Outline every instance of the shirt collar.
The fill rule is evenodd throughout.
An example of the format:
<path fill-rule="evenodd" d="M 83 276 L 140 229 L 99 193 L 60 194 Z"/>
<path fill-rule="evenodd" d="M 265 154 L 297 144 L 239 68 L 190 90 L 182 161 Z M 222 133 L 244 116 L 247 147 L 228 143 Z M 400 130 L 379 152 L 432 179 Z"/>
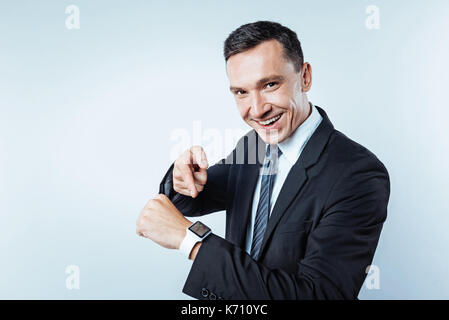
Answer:
<path fill-rule="evenodd" d="M 316 108 L 313 104 L 309 102 L 312 109 L 312 111 L 308 118 L 294 131 L 292 135 L 280 143 L 278 145 L 283 154 L 292 166 L 296 163 L 301 153 L 309 139 L 322 120 L 322 117 Z"/>

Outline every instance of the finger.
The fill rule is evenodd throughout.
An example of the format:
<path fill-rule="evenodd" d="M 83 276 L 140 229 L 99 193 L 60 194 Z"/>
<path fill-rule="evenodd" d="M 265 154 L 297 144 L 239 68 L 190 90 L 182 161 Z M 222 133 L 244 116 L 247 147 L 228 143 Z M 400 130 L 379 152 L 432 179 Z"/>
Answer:
<path fill-rule="evenodd" d="M 185 186 L 189 191 L 190 196 L 195 197 L 196 197 L 197 193 L 197 192 L 194 181 L 193 174 L 191 170 L 188 166 L 182 166 L 180 169 L 180 170 L 182 174 L 182 181 Z"/>
<path fill-rule="evenodd" d="M 175 165 L 174 169 L 173 170 L 173 180 L 176 181 L 182 178 L 181 172 L 179 171 L 178 166 L 179 165 Z"/>
<path fill-rule="evenodd" d="M 190 149 L 187 149 L 186 151 L 182 153 L 180 157 L 175 161 L 175 168 L 178 167 L 180 167 L 184 165 L 191 166 L 192 164 L 192 159 Z"/>
<path fill-rule="evenodd" d="M 199 167 L 203 169 L 207 169 L 208 167 L 208 163 L 206 155 L 202 147 L 200 146 L 193 146 L 191 149 L 192 156 L 193 158 L 193 162 L 194 164 L 198 164 Z"/>
<path fill-rule="evenodd" d="M 195 184 L 195 186 L 197 190 L 197 191 L 199 194 L 202 190 L 203 192 L 204 186 L 200 184 Z"/>
<path fill-rule="evenodd" d="M 180 188 L 185 187 L 189 190 L 186 195 L 191 195 L 189 196 L 195 197 L 197 193 L 194 183 L 193 173 L 193 169 L 191 165 L 192 161 L 191 160 L 192 158 L 190 150 L 187 150 L 180 158 L 176 166 L 177 170 L 176 174 L 180 176 L 177 176 L 177 181 L 181 184 Z"/>
<path fill-rule="evenodd" d="M 205 185 L 207 181 L 207 171 L 203 169 L 202 170 L 198 172 L 194 172 L 193 175 L 194 177 L 194 181 L 196 184 Z"/>
<path fill-rule="evenodd" d="M 179 187 L 181 188 L 178 188 L 177 192 L 186 196 L 191 196 L 191 189 L 189 188 L 183 187 Z M 196 190 L 196 187 L 195 188 Z"/>
<path fill-rule="evenodd" d="M 182 176 L 183 175 L 179 174 L 179 177 L 173 180 L 173 189 L 178 193 L 182 194 L 186 196 L 191 196 L 191 191 L 192 187 L 184 181 Z M 195 180 L 194 183 L 195 185 Z"/>

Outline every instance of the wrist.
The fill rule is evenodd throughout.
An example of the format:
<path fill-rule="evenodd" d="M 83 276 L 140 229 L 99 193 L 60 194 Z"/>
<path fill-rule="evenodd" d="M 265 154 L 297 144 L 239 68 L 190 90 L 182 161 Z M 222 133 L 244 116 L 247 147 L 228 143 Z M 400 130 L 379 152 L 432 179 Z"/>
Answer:
<path fill-rule="evenodd" d="M 189 259 L 193 261 L 193 259 L 194 261 L 202 244 L 202 242 L 197 242 L 193 248 L 189 257 Z"/>
<path fill-rule="evenodd" d="M 177 232 L 178 243 L 176 249 L 179 250 L 181 245 L 187 234 L 187 230 L 193 223 L 190 221 L 186 219 L 185 219 L 186 221 L 182 224 L 183 226 L 179 229 L 179 232 Z"/>

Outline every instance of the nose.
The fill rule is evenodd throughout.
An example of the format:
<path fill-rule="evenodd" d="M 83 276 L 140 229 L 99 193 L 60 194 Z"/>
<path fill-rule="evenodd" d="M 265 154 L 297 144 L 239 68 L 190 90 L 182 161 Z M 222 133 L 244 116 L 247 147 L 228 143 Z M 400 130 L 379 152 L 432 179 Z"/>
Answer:
<path fill-rule="evenodd" d="M 267 103 L 266 102 L 263 97 L 259 93 L 255 93 L 252 98 L 250 107 L 251 113 L 252 118 L 257 119 L 262 119 L 265 114 L 271 110 L 271 105 Z"/>

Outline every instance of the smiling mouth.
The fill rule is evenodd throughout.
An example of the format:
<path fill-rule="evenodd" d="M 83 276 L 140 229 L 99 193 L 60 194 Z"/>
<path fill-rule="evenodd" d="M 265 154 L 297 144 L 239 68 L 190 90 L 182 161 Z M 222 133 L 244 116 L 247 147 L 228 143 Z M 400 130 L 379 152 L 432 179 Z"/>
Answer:
<path fill-rule="evenodd" d="M 275 116 L 264 121 L 256 121 L 257 123 L 263 127 L 269 127 L 273 125 L 281 118 L 282 114 L 278 114 L 280 115 Z"/>

